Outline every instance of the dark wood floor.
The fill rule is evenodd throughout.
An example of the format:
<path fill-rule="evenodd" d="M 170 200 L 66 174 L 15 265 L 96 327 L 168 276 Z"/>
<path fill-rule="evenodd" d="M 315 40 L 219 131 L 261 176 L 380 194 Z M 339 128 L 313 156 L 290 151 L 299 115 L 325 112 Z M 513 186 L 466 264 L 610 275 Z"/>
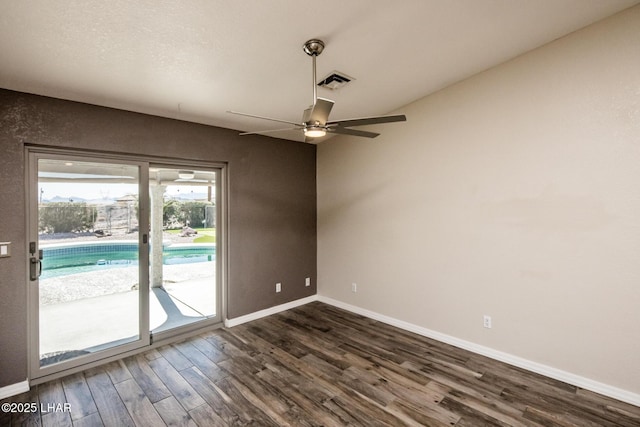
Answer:
<path fill-rule="evenodd" d="M 88 426 L 237 425 L 268 426 L 404 426 L 640 426 L 640 408 L 613 400 L 560 382 L 525 371 L 320 303 L 308 305 L 226 330 L 217 330 L 168 346 L 34 387 L 30 392 L 2 401 L 36 403 L 45 410 L 30 414 L 0 413 L 0 425 Z"/>

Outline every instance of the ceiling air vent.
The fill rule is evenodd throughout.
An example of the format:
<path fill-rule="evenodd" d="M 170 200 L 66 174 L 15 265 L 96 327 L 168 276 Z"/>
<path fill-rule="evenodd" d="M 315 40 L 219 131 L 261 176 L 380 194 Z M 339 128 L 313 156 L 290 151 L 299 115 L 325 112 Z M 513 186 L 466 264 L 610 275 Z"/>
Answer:
<path fill-rule="evenodd" d="M 351 81 L 355 79 L 346 75 L 346 74 L 336 71 L 331 72 L 331 73 L 318 83 L 318 86 L 331 90 L 337 90 L 343 87 Z"/>

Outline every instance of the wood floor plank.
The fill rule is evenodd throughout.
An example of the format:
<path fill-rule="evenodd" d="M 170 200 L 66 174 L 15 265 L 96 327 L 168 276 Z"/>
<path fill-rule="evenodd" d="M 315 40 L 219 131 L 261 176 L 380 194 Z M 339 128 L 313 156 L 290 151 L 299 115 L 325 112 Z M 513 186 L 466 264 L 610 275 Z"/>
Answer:
<path fill-rule="evenodd" d="M 308 354 L 308 350 L 295 341 L 290 339 L 284 334 L 277 333 L 267 326 L 266 322 L 261 322 L 248 326 L 250 327 L 244 329 L 249 331 L 254 335 L 275 346 L 282 351 L 295 358 L 300 358 Z"/>
<path fill-rule="evenodd" d="M 125 365 L 135 380 L 145 393 L 149 400 L 153 403 L 168 397 L 172 394 L 149 365 L 149 359 L 141 355 L 129 357 L 124 359 Z"/>
<path fill-rule="evenodd" d="M 181 405 L 188 411 L 204 404 L 205 402 L 201 397 L 166 359 L 162 358 L 158 358 L 148 362 L 151 367 Z"/>
<path fill-rule="evenodd" d="M 404 362 L 400 365 L 406 368 L 413 372 L 424 376 L 431 381 L 447 386 L 452 390 L 460 392 L 464 392 L 470 395 L 479 397 L 483 395 L 498 396 L 505 390 L 500 386 L 484 382 L 480 382 L 477 378 L 458 374 L 457 372 L 453 372 L 437 367 L 432 364 L 418 364 L 411 362 Z"/>
<path fill-rule="evenodd" d="M 487 365 L 487 361 L 484 361 L 485 369 L 481 381 L 486 382 L 508 388 L 521 388 L 545 390 L 551 390 L 555 393 L 566 396 L 575 396 L 578 390 L 577 387 L 569 384 L 512 366 L 492 362 L 492 365 Z"/>
<path fill-rule="evenodd" d="M 598 408 L 598 412 L 602 418 L 616 422 L 621 426 L 631 425 L 632 426 L 640 426 L 640 412 L 637 411 L 637 407 L 623 402 L 616 402 L 609 398 L 602 396 L 590 391 L 578 388 L 575 394 L 585 401 L 585 403 L 592 407 Z"/>
<path fill-rule="evenodd" d="M 133 378 L 113 385 L 114 386 L 132 418 L 137 426 L 163 426 L 164 422 L 143 390 Z"/>
<path fill-rule="evenodd" d="M 253 329 L 249 330 L 239 330 L 237 333 L 244 337 L 248 334 L 253 334 L 252 342 L 256 349 L 264 353 L 269 353 L 272 357 L 278 361 L 278 365 L 267 365 L 266 368 L 276 371 L 287 371 L 293 376 L 298 376 L 314 382 L 330 392 L 332 396 L 340 393 L 340 389 L 336 387 L 332 379 L 324 379 L 322 372 L 315 366 L 308 364 L 294 355 L 286 351 L 283 347 L 279 347 L 278 343 L 266 341 L 268 337 L 263 338 L 260 334 Z"/>
<path fill-rule="evenodd" d="M 439 405 L 440 402 L 447 394 L 441 390 L 430 387 L 430 383 L 423 385 L 414 382 L 383 367 L 377 366 L 373 366 L 367 369 L 369 373 L 369 377 L 368 381 L 372 384 L 391 393 L 396 398 L 389 406 L 397 407 L 402 412 L 410 413 L 414 418 L 419 419 L 428 420 L 427 425 L 440 423 L 441 424 L 452 425 L 460 419 L 459 416 L 447 410 Z"/>
<path fill-rule="evenodd" d="M 105 426 L 122 427 L 129 426 L 133 427 L 135 425 L 124 404 L 107 373 L 99 368 L 95 368 L 85 372 L 85 377 L 95 403 L 97 407 L 103 423 Z"/>
<path fill-rule="evenodd" d="M 148 360 L 153 360 L 163 356 L 158 352 L 157 348 L 146 352 L 142 355 Z"/>
<path fill-rule="evenodd" d="M 456 390 L 449 390 L 445 398 L 453 400 L 471 410 L 496 420 L 510 426 L 517 427 L 526 427 L 535 423 L 522 420 L 524 414 L 517 409 L 510 406 L 502 402 L 494 396 L 487 396 L 476 393 L 470 395 L 464 392 Z M 443 407 L 451 407 L 444 403 L 440 402 Z"/>
<path fill-rule="evenodd" d="M 637 427 L 638 425 L 635 420 L 620 418 L 615 414 L 609 412 L 598 405 L 590 404 L 586 401 L 577 399 L 577 395 L 568 396 L 563 393 L 559 393 L 555 390 L 538 388 L 530 390 L 519 388 L 506 389 L 501 393 L 501 397 L 508 401 L 527 401 L 529 406 L 548 413 L 558 415 L 569 420 L 580 420 L 586 426 L 611 427 L 630 426 Z"/>
<path fill-rule="evenodd" d="M 98 412 L 98 410 L 92 397 L 84 376 L 82 373 L 77 373 L 63 378 L 62 383 L 66 398 L 66 400 L 70 405 L 70 413 L 72 420 L 76 420 Z"/>
<path fill-rule="evenodd" d="M 72 425 L 76 426 L 115 425 L 158 426 L 168 425 L 207 426 L 403 426 L 470 427 L 487 426 L 640 427 L 640 407 L 621 402 L 475 354 L 318 302 L 315 302 L 228 329 L 214 329 L 182 341 L 37 386 L 30 391 L 3 401 L 68 403 L 73 411 L 26 414 L 0 413 L 0 425 Z"/>
<path fill-rule="evenodd" d="M 500 427 L 510 427 L 508 423 L 503 422 L 488 415 L 481 411 L 476 410 L 456 400 L 449 397 L 445 397 L 440 404 L 451 411 L 461 415 L 461 419 L 456 424 L 456 426 L 471 427 L 481 426 Z"/>
<path fill-rule="evenodd" d="M 354 367 L 351 367 L 343 371 L 339 381 L 350 389 L 366 397 L 382 406 L 386 406 L 390 403 L 395 400 L 395 396 L 383 387 L 378 387 L 379 383 L 376 381 L 370 381 L 366 372 Z"/>
<path fill-rule="evenodd" d="M 236 382 L 231 381 L 231 376 L 220 381 L 216 384 L 230 399 L 234 404 L 235 411 L 242 416 L 242 418 L 250 420 L 248 424 L 255 423 L 256 425 L 275 426 L 280 426 L 286 424 L 276 413 L 273 418 L 270 416 L 271 410 L 267 409 L 268 414 L 264 412 L 261 407 L 254 405 L 252 401 L 256 398 L 252 396 L 248 399 L 236 388 Z"/>
<path fill-rule="evenodd" d="M 62 411 L 58 411 L 54 412 L 49 412 L 41 415 L 41 421 L 43 427 L 69 427 L 73 426 L 73 424 L 69 413 Z M 6 424 L 2 424 L 0 421 L 0 425 L 8 425 Z"/>
<path fill-rule="evenodd" d="M 250 417 L 244 417 L 245 413 L 243 410 L 237 410 L 237 404 L 213 382 L 196 367 L 180 372 L 183 376 L 206 402 L 211 409 L 228 425 L 237 425 L 244 424 L 250 421 Z M 203 408 L 200 411 L 210 412 L 207 409 Z M 193 409 L 197 412 L 198 408 Z"/>
<path fill-rule="evenodd" d="M 246 376 L 244 373 L 237 377 L 232 376 L 224 380 L 228 385 L 228 390 L 232 390 L 236 395 L 240 395 L 272 420 L 279 425 L 294 425 L 284 416 L 291 407 L 283 398 L 282 394 L 278 393 L 278 391 L 252 379 L 253 376 Z M 230 361 L 220 362 L 227 363 Z"/>
<path fill-rule="evenodd" d="M 204 404 L 190 411 L 189 410 L 189 414 L 196 424 L 200 426 L 221 427 L 225 427 L 231 425 L 226 422 L 208 405 Z"/>
<path fill-rule="evenodd" d="M 58 404 L 62 403 L 66 401 L 65 394 L 61 380 L 57 379 L 40 385 L 37 387 L 37 391 L 40 403 L 45 404 Z"/>
<path fill-rule="evenodd" d="M 37 389 L 39 400 L 41 405 L 45 405 L 45 408 L 52 404 L 57 409 L 66 402 L 66 398 L 61 380 L 58 379 L 39 385 Z M 57 410 L 47 411 L 41 414 L 42 425 L 48 427 L 67 426 L 71 426 L 72 424 L 70 412 L 63 409 L 64 410 Z M 5 425 L 1 421 L 0 425 Z"/>
<path fill-rule="evenodd" d="M 426 386 L 430 389 L 435 390 L 449 398 L 474 410 L 511 425 L 523 427 L 520 421 L 523 417 L 523 411 L 503 400 L 501 390 L 497 392 L 491 392 L 481 388 L 474 388 L 472 383 L 464 382 L 440 376 L 438 379 L 433 381 Z M 527 421 L 525 425 L 535 424 Z"/>
<path fill-rule="evenodd" d="M 341 347 L 348 351 L 350 355 L 354 355 L 368 361 L 377 367 L 381 367 L 402 377 L 414 383 L 424 385 L 428 384 L 431 380 L 421 373 L 415 372 L 407 367 L 400 365 L 402 364 L 395 363 L 377 355 L 372 350 L 365 350 L 359 347 L 348 344 L 341 345 Z"/>
<path fill-rule="evenodd" d="M 197 425 L 189 414 L 188 414 L 175 397 L 171 396 L 153 404 L 161 418 L 163 419 L 167 426 L 188 427 L 197 427 Z"/>
<path fill-rule="evenodd" d="M 225 360 L 229 357 L 221 351 L 215 346 L 207 340 L 207 336 L 213 336 L 215 332 L 211 334 L 204 334 L 190 338 L 188 342 L 195 347 L 214 363 Z"/>
<path fill-rule="evenodd" d="M 105 371 L 109 376 L 114 384 L 132 378 L 131 374 L 126 367 L 122 360 L 118 360 L 106 364 L 103 367 Z"/>
<path fill-rule="evenodd" d="M 193 345 L 193 341 L 187 341 L 174 346 L 194 365 L 201 372 L 214 382 L 224 378 L 228 375 L 228 372 L 222 369 L 217 365 L 203 353 L 197 347 Z M 218 359 L 219 361 L 227 359 Z"/>
<path fill-rule="evenodd" d="M 325 402 L 325 406 L 332 412 L 340 416 L 346 423 L 355 425 L 368 426 L 395 427 L 406 426 L 407 424 L 390 414 L 383 411 L 367 400 L 357 398 L 358 395 L 354 392 L 349 392 L 342 395 L 336 396 L 329 401 Z"/>
<path fill-rule="evenodd" d="M 291 376 L 279 377 L 277 373 L 266 368 L 258 374 L 260 378 L 272 384 L 286 394 L 307 417 L 321 425 L 326 426 L 341 427 L 343 424 L 339 419 L 326 411 L 323 406 L 324 402 L 335 396 L 333 395 L 311 381 L 295 376 Z"/>
<path fill-rule="evenodd" d="M 96 412 L 86 416 L 80 419 L 73 421 L 73 427 L 100 427 L 104 426 L 100 414 Z"/>
<path fill-rule="evenodd" d="M 159 353 L 178 371 L 184 370 L 193 366 L 193 363 L 187 358 L 178 350 L 174 346 L 166 345 L 158 349 Z"/>
<path fill-rule="evenodd" d="M 460 420 L 460 416 L 447 411 L 445 409 L 438 406 L 433 407 L 433 406 L 410 403 L 406 401 L 396 400 L 389 405 L 389 409 L 396 411 L 403 414 L 410 419 L 416 421 L 419 425 L 436 427 L 451 426 L 455 425 Z"/>
<path fill-rule="evenodd" d="M 541 425 L 546 426 L 571 427 L 588 427 L 590 426 L 582 422 L 580 424 L 576 424 L 576 420 L 572 420 L 571 417 L 564 414 L 557 414 L 544 410 L 532 407 L 527 407 L 524 412 L 524 417 L 529 420 L 536 422 Z M 592 423 L 590 427 L 594 427 Z"/>

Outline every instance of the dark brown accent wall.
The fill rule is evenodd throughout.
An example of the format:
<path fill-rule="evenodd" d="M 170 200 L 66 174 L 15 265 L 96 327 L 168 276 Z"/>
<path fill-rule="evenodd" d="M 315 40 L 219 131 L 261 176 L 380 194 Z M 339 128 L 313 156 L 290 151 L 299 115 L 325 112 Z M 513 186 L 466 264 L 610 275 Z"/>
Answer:
<path fill-rule="evenodd" d="M 316 290 L 316 146 L 260 136 L 239 136 L 237 131 L 0 89 L 0 241 L 12 241 L 12 257 L 0 259 L 0 387 L 24 381 L 27 377 L 27 263 L 25 177 L 25 144 L 30 144 L 135 155 L 228 163 L 228 282 L 227 317 L 232 318 L 315 294 Z M 275 282 L 282 282 L 282 293 L 275 294 Z M 304 287 L 304 277 L 311 277 L 312 287 Z"/>

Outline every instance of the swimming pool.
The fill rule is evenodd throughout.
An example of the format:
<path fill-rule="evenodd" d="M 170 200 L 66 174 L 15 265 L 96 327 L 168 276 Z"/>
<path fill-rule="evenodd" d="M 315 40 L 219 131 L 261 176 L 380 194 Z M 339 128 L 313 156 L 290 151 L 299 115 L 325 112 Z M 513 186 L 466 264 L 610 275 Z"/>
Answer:
<path fill-rule="evenodd" d="M 108 269 L 128 267 L 138 265 L 138 244 L 130 241 L 110 241 L 104 242 L 69 243 L 42 246 L 43 254 L 41 280 L 49 278 L 86 272 L 97 272 Z M 215 244 L 173 244 L 165 243 L 163 247 L 163 264 L 167 265 L 206 262 L 215 261 L 216 249 Z"/>

